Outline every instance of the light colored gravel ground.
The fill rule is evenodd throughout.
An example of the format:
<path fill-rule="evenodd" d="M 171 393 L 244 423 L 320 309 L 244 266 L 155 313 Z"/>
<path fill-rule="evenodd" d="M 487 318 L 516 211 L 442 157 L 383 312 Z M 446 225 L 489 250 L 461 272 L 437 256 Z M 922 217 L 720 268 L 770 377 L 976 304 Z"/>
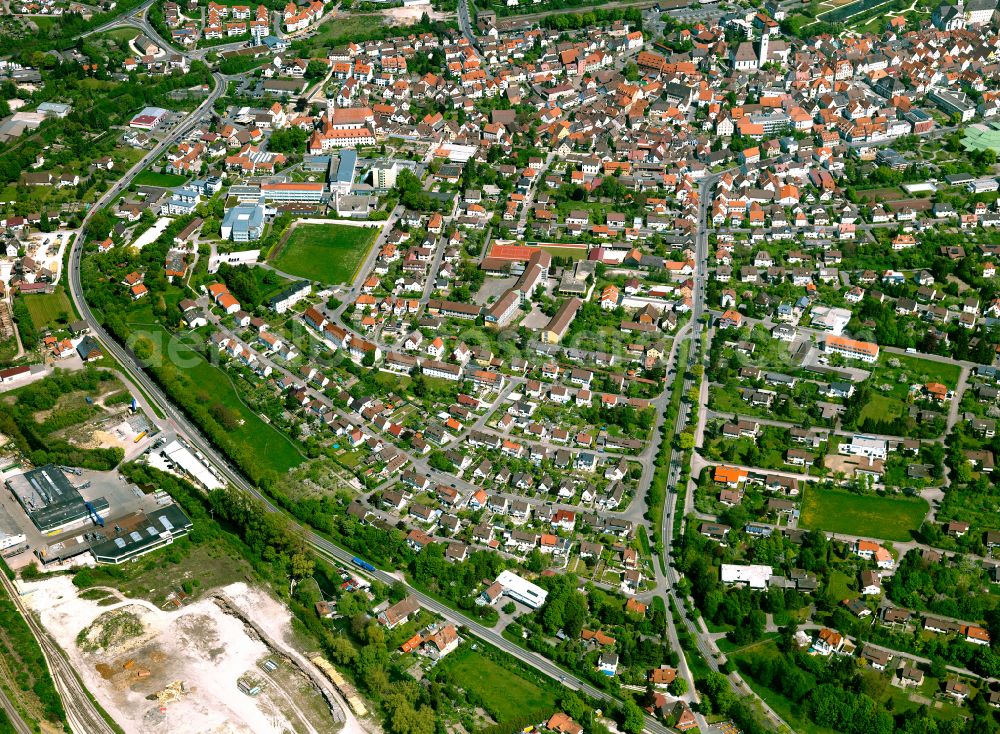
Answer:
<path fill-rule="evenodd" d="M 264 680 L 257 663 L 271 652 L 263 642 L 249 635 L 243 622 L 225 613 L 208 597 L 174 612 L 163 611 L 145 601 L 129 600 L 105 607 L 80 597 L 70 578 L 65 576 L 23 584 L 27 602 L 69 656 L 90 691 L 126 732 L 158 734 L 281 734 L 287 731 L 330 731 L 340 728 L 332 719 L 303 726 L 298 717 L 302 710 L 287 706 L 287 695 L 266 689 L 255 699 L 242 694 L 237 687 L 238 678 L 249 672 Z M 141 638 L 114 644 L 104 653 L 84 653 L 76 643 L 78 633 L 102 615 L 123 606 L 140 618 L 146 630 Z M 290 639 L 289 610 L 262 592 L 240 582 L 221 589 L 245 611 L 259 614 L 276 641 Z M 184 691 L 157 701 L 155 695 L 180 681 Z M 360 734 L 360 728 L 346 727 L 348 734 Z"/>

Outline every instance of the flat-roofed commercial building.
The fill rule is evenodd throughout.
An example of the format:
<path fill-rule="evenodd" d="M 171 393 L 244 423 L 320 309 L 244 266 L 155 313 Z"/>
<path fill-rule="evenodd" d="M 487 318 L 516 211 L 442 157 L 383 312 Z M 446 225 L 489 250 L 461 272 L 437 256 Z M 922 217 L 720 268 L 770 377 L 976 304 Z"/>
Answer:
<path fill-rule="evenodd" d="M 138 557 L 170 543 L 176 538 L 186 535 L 194 525 L 177 504 L 171 504 L 146 513 L 140 513 L 118 520 L 115 525 L 121 528 L 121 532 L 93 545 L 90 549 L 97 563 L 112 564 L 119 564 Z"/>
<path fill-rule="evenodd" d="M 319 203 L 323 198 L 325 186 L 321 183 L 301 182 L 292 182 L 290 183 L 270 183 L 262 184 L 260 188 L 261 192 L 267 201 L 286 202 L 302 202 Z"/>
<path fill-rule="evenodd" d="M 503 570 L 495 581 L 501 586 L 505 595 L 534 609 L 538 609 L 544 604 L 547 597 L 547 591 L 508 570 Z"/>
<path fill-rule="evenodd" d="M 92 518 L 94 513 L 106 518 L 110 504 L 102 497 L 87 502 L 80 493 L 69 481 L 59 467 L 49 464 L 9 478 L 6 484 L 35 526 L 43 533 L 53 534 L 79 524 Z"/>

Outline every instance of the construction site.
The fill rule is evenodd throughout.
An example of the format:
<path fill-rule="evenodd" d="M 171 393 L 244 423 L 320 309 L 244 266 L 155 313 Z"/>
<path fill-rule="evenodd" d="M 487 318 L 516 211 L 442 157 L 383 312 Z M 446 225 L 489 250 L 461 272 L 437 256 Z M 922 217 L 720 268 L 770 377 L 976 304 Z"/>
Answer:
<path fill-rule="evenodd" d="M 80 592 L 66 575 L 20 584 L 26 602 L 64 650 L 90 690 L 113 719 L 126 731 L 186 733 L 264 734 L 288 732 L 362 734 L 378 731 L 369 722 L 362 723 L 324 671 L 293 644 L 290 611 L 265 592 L 242 583 L 231 584 L 175 611 L 165 611 L 144 600 L 126 598 L 118 590 L 102 587 L 96 599 L 92 593 Z"/>

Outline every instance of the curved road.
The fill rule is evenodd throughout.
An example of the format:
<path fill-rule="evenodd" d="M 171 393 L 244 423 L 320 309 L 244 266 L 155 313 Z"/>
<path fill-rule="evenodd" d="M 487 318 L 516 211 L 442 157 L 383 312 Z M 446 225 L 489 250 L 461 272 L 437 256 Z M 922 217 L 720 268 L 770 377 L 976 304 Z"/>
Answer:
<path fill-rule="evenodd" d="M 103 24 L 80 34 L 80 38 L 104 32 L 113 28 L 119 25 L 135 25 L 130 20 L 134 19 L 139 20 L 141 15 L 143 18 L 145 11 L 152 6 L 154 0 L 146 0 L 142 4 Z"/>
<path fill-rule="evenodd" d="M 204 109 L 213 104 L 226 88 L 226 78 L 216 73 L 216 88 L 197 110 L 168 137 L 129 170 L 121 180 L 98 200 L 85 218 L 71 248 L 69 282 L 71 296 L 83 320 L 87 322 L 93 337 L 101 343 L 103 349 L 117 360 L 133 381 L 163 412 L 171 426 L 218 467 L 233 485 L 260 500 L 269 512 L 281 512 L 225 459 L 214 448 L 162 392 L 158 386 L 146 373 L 135 355 L 117 342 L 106 332 L 89 307 L 84 295 L 80 274 L 81 255 L 92 213 L 105 206 L 131 183 L 133 178 L 193 126 Z M 466 628 L 474 635 L 492 644 L 547 675 L 598 700 L 615 701 L 613 697 L 568 673 L 541 656 L 527 651 L 504 638 L 500 634 L 457 612 L 415 589 L 409 588 L 409 592 L 418 598 L 421 605 Z M 303 536 L 320 555 L 348 564 L 354 554 L 303 528 Z M 651 717 L 646 717 L 646 730 L 654 734 L 669 734 L 669 729 Z M 377 570 L 372 576 L 388 584 L 396 583 L 398 578 Z M 97 730 L 80 729 L 88 734 Z"/>

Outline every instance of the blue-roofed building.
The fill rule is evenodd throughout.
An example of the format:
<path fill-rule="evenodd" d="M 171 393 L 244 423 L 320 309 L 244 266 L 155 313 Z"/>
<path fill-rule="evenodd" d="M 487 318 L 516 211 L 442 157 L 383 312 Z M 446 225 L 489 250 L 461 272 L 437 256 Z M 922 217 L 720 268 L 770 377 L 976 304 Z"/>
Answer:
<path fill-rule="evenodd" d="M 246 242 L 258 240 L 263 234 L 265 219 L 265 211 L 262 205 L 239 205 L 228 210 L 225 214 L 221 228 L 221 234 L 224 239 L 230 239 L 235 242 Z"/>
<path fill-rule="evenodd" d="M 316 172 L 328 172 L 331 160 L 331 156 L 327 155 L 307 155 L 303 157 L 303 169 Z"/>
<path fill-rule="evenodd" d="M 290 42 L 286 40 L 273 35 L 268 35 L 262 39 L 262 44 L 272 50 L 281 51 L 285 50 L 290 47 Z"/>
<path fill-rule="evenodd" d="M 747 523 L 744 530 L 748 535 L 759 537 L 771 537 L 773 530 L 770 526 L 751 523 Z"/>
<path fill-rule="evenodd" d="M 329 178 L 330 190 L 343 195 L 349 194 L 353 184 L 358 162 L 357 151 L 350 149 L 342 149 L 338 156 L 332 156 L 330 161 Z"/>

